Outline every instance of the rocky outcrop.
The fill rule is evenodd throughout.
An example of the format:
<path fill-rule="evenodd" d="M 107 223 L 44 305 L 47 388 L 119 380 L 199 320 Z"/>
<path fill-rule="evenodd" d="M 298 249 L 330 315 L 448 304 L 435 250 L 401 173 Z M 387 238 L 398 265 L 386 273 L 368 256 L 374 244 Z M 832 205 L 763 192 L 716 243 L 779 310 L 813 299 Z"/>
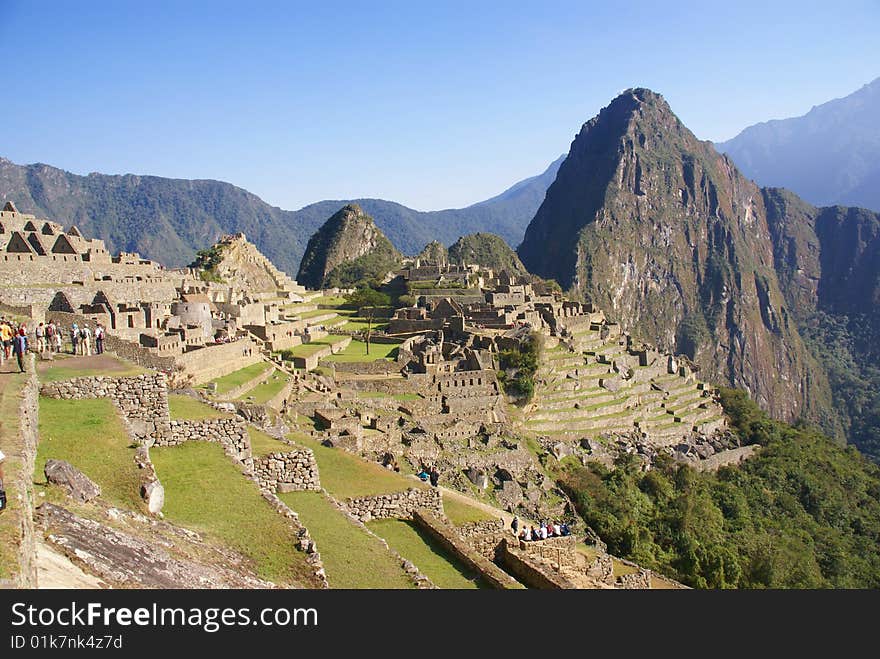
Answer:
<path fill-rule="evenodd" d="M 157 542 L 150 542 L 96 521 L 77 516 L 64 508 L 50 503 L 44 503 L 36 510 L 36 518 L 43 530 L 48 544 L 91 574 L 116 587 L 153 588 L 198 588 L 202 589 L 227 588 L 272 588 L 273 584 L 255 577 L 246 570 L 240 557 L 225 556 L 226 562 L 211 565 L 173 556 Z M 179 529 L 179 533 L 190 534 L 192 540 L 199 540 L 195 534 Z M 165 540 L 165 548 L 174 544 Z M 120 517 L 117 510 L 113 515 Z"/>
<path fill-rule="evenodd" d="M 349 204 L 336 213 L 310 238 L 296 278 L 300 284 L 317 289 L 329 286 L 349 286 L 365 279 L 383 278 L 388 272 L 396 268 L 403 257 L 376 226 L 372 218 L 356 204 Z"/>
<path fill-rule="evenodd" d="M 73 498 L 83 502 L 87 502 L 100 496 L 101 492 L 100 487 L 68 462 L 55 459 L 47 459 L 44 471 L 47 481 L 51 484 L 61 486 Z"/>
<path fill-rule="evenodd" d="M 514 250 L 499 236 L 489 233 L 481 232 L 460 237 L 448 250 L 448 258 L 450 263 L 461 265 L 469 265 L 476 264 L 493 270 L 497 273 L 503 271 L 513 274 L 527 274 L 526 268 Z"/>
<path fill-rule="evenodd" d="M 793 314 L 779 284 L 768 212 L 762 191 L 706 142 L 700 142 L 678 119 L 661 96 L 647 89 L 630 89 L 583 126 L 520 247 L 519 255 L 532 273 L 553 278 L 600 307 L 608 317 L 663 350 L 685 353 L 700 366 L 702 380 L 744 388 L 775 417 L 790 420 L 827 406 L 830 395 L 826 379 L 805 348 Z"/>

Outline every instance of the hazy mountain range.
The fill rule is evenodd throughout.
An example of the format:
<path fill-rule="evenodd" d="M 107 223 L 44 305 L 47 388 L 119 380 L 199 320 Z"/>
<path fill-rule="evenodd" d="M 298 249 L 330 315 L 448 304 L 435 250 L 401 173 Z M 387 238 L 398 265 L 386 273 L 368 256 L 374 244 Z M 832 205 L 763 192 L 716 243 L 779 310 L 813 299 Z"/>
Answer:
<path fill-rule="evenodd" d="M 211 180 L 184 180 L 151 176 L 90 174 L 84 177 L 44 164 L 18 165 L 0 157 L 0 200 L 13 200 L 21 211 L 80 227 L 87 235 L 103 238 L 112 252 L 134 251 L 175 268 L 191 262 L 197 250 L 211 245 L 221 234 L 243 232 L 279 267 L 292 275 L 297 272 L 308 239 L 331 216 L 348 203 L 358 203 L 402 253 L 414 255 L 433 239 L 451 246 L 460 236 L 482 231 L 495 233 L 516 247 L 554 177 L 563 158 L 556 160 L 541 174 L 519 182 L 497 196 L 466 208 L 421 212 L 391 201 L 377 199 L 323 200 L 292 212 L 271 206 L 252 193 L 228 183 Z"/>
<path fill-rule="evenodd" d="M 729 155 L 745 175 L 763 186 L 788 188 L 806 200 L 818 206 L 841 205 L 864 207 L 880 212 L 880 77 L 850 95 L 815 106 L 806 114 L 800 117 L 762 122 L 749 127 L 732 139 L 715 145 L 718 150 Z"/>

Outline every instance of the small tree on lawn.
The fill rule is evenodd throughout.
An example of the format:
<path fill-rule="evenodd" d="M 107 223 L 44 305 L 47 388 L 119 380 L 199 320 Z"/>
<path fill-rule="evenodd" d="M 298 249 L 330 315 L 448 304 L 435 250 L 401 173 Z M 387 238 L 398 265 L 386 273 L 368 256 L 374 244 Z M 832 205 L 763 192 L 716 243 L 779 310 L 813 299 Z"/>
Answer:
<path fill-rule="evenodd" d="M 367 321 L 367 329 L 365 334 L 366 354 L 369 355 L 372 324 L 376 307 L 387 306 L 390 304 L 390 297 L 386 294 L 369 287 L 362 287 L 357 289 L 352 293 L 346 295 L 345 298 L 348 305 L 358 309 L 364 309 Z"/>

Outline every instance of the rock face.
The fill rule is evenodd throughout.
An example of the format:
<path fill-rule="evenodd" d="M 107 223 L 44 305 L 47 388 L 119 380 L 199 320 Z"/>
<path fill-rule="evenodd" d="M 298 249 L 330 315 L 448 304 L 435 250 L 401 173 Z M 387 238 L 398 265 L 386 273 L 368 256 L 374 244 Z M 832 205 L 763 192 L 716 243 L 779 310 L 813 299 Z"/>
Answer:
<path fill-rule="evenodd" d="M 101 495 L 101 488 L 69 463 L 61 460 L 48 459 L 45 466 L 44 472 L 48 482 L 63 487 L 74 498 L 84 502 L 90 501 Z"/>
<path fill-rule="evenodd" d="M 423 262 L 428 262 L 440 265 L 446 265 L 449 261 L 449 254 L 447 249 L 443 244 L 436 240 L 427 244 L 423 250 L 419 254 L 416 258 Z"/>
<path fill-rule="evenodd" d="M 663 349 L 687 354 L 701 367 L 700 379 L 744 388 L 775 417 L 790 420 L 828 405 L 830 394 L 824 372 L 815 365 L 798 332 L 795 319 L 777 278 L 771 228 L 763 192 L 739 173 L 729 159 L 718 154 L 709 142 L 700 142 L 674 115 L 662 96 L 645 89 L 629 89 L 582 127 L 518 250 L 529 271 L 555 280 L 602 308 L 611 319 Z"/>
<path fill-rule="evenodd" d="M 505 271 L 509 273 L 526 274 L 526 268 L 514 250 L 499 236 L 489 233 L 476 233 L 460 237 L 449 249 L 449 262 L 461 265 L 476 264 L 492 269 L 496 272 Z"/>
<path fill-rule="evenodd" d="M 62 553 L 94 575 L 114 586 L 142 588 L 270 588 L 274 585 L 257 578 L 245 569 L 241 557 L 225 556 L 225 564 L 210 565 L 172 556 L 157 542 L 149 542 L 96 521 L 80 517 L 61 507 L 45 502 L 36 510 L 36 516 L 51 546 Z M 174 545 L 166 541 L 165 547 Z"/>
<path fill-rule="evenodd" d="M 363 279 L 381 278 L 400 263 L 402 256 L 376 226 L 372 218 L 356 204 L 349 204 L 332 216 L 309 240 L 296 280 L 301 284 L 316 289 L 331 286 L 349 286 Z"/>

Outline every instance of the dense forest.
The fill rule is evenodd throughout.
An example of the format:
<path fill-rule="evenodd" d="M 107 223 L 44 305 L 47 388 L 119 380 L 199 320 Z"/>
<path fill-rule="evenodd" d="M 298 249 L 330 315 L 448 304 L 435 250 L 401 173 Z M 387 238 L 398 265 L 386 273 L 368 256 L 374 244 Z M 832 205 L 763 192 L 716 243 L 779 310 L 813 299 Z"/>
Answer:
<path fill-rule="evenodd" d="M 609 551 L 675 578 L 688 585 L 703 588 L 880 588 L 880 469 L 853 448 L 841 448 L 812 427 L 787 425 L 771 419 L 740 391 L 723 390 L 722 402 L 742 443 L 761 445 L 757 454 L 737 467 L 724 467 L 716 473 L 703 473 L 668 460 L 643 473 L 634 458 L 625 456 L 612 471 L 595 462 L 586 467 L 570 459 L 561 464 L 560 482 L 574 501 L 579 513 L 607 544 Z"/>

